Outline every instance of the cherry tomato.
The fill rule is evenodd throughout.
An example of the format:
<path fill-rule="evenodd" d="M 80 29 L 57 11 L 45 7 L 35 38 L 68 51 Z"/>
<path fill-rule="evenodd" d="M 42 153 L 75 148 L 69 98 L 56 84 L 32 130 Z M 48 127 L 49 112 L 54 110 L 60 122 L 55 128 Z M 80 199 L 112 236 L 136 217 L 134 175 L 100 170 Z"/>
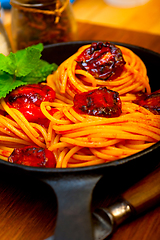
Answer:
<path fill-rule="evenodd" d="M 25 117 L 28 121 L 33 122 L 39 123 L 39 124 L 43 123 L 43 124 L 48 121 L 43 114 L 40 108 L 40 106 L 41 102 L 46 101 L 53 102 L 55 98 L 55 91 L 51 88 L 49 86 L 40 84 L 29 84 L 31 85 L 22 86 L 17 88 L 7 95 L 5 99 L 6 103 L 11 107 L 18 109 Z"/>
<path fill-rule="evenodd" d="M 160 115 L 160 90 L 158 90 L 156 91 L 145 97 L 143 97 L 145 98 L 139 101 L 138 102 L 139 105 L 142 106 L 150 111 L 156 115 Z"/>
<path fill-rule="evenodd" d="M 73 101 L 74 103 L 74 110 L 81 114 L 85 114 L 97 116 L 108 117 L 115 117 L 120 116 L 121 112 L 121 101 L 118 93 L 114 91 L 110 90 L 105 87 L 101 87 L 92 91 L 84 92 L 85 93 L 76 94 Z"/>
<path fill-rule="evenodd" d="M 36 167 L 40 167 L 53 168 L 55 167 L 56 161 L 54 156 L 52 152 L 47 149 L 42 148 L 38 147 L 30 146 L 26 146 L 28 147 L 20 148 L 15 148 L 11 155 L 9 156 L 8 161 L 12 163 Z"/>
<path fill-rule="evenodd" d="M 122 69 L 123 71 L 123 67 L 125 64 L 125 62 L 123 58 L 121 50 L 116 46 L 115 45 L 108 42 L 102 43 L 104 42 L 98 42 L 96 43 L 92 43 L 90 47 L 86 48 L 77 58 L 76 60 L 80 68 L 84 69 L 97 79 L 106 80 L 116 74 L 116 76 L 121 74 Z"/>

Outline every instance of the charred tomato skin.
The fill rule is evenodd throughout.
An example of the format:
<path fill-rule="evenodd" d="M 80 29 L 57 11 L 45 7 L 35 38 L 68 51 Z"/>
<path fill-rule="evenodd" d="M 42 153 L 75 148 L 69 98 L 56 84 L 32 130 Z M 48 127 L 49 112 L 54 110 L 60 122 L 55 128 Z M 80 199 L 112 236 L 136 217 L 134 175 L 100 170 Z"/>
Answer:
<path fill-rule="evenodd" d="M 39 167 L 54 168 L 56 163 L 56 161 L 53 153 L 47 149 L 41 148 L 42 147 L 30 146 L 26 146 L 28 147 L 20 148 L 15 148 L 11 155 L 7 158 L 9 162 L 18 164 L 23 165 L 35 167 Z"/>
<path fill-rule="evenodd" d="M 80 68 L 87 71 L 88 72 L 97 79 L 106 80 L 116 74 L 120 75 L 123 70 L 123 65 L 124 67 L 125 63 L 121 50 L 115 45 L 109 42 L 99 42 L 95 43 L 92 43 L 90 47 L 86 48 L 77 58 L 76 60 Z"/>
<path fill-rule="evenodd" d="M 151 112 L 156 115 L 160 115 L 160 90 L 158 90 L 154 92 L 149 95 L 145 96 L 144 98 L 137 102 L 137 104 L 147 109 Z"/>
<path fill-rule="evenodd" d="M 77 93 L 74 97 L 73 103 L 74 101 L 74 105 L 73 107 L 76 112 L 82 114 L 86 114 L 95 116 L 108 117 L 116 117 L 120 116 L 121 112 L 122 112 L 121 107 L 121 101 L 118 92 L 113 91 L 108 89 L 105 87 L 100 87 L 100 88 L 86 92 L 78 94 Z"/>
<path fill-rule="evenodd" d="M 46 85 L 38 84 L 30 84 L 28 85 L 22 86 L 17 88 L 11 92 L 11 93 L 6 96 L 5 100 L 8 106 L 11 107 L 18 109 L 25 117 L 28 121 L 35 122 L 39 123 L 44 122 L 45 117 L 42 112 L 40 108 L 40 106 L 41 102 L 46 101 L 53 102 L 55 98 L 55 92 L 53 89 Z"/>

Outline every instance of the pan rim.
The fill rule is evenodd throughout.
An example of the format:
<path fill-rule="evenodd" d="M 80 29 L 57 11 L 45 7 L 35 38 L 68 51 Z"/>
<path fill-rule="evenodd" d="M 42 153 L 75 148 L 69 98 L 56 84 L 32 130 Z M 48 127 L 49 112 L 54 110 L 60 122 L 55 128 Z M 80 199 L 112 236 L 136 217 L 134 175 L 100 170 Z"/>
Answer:
<path fill-rule="evenodd" d="M 146 158 L 148 154 L 153 151 L 160 147 L 160 141 L 157 142 L 150 147 L 143 150 L 137 153 L 131 155 L 127 157 L 113 161 L 100 164 L 82 167 L 66 168 L 48 168 L 34 167 L 23 165 L 7 162 L 3 160 L 0 159 L 0 164 L 8 166 L 14 168 L 26 170 L 28 172 L 50 173 L 71 173 L 87 171 L 101 170 L 107 168 L 112 167 L 116 167 L 132 161 L 137 160 L 142 156 L 146 155 Z"/>

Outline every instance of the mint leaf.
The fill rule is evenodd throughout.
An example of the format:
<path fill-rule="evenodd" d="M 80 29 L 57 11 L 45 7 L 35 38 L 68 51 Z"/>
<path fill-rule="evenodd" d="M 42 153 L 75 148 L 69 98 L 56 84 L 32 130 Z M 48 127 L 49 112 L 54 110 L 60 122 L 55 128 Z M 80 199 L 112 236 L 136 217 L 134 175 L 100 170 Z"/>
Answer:
<path fill-rule="evenodd" d="M 6 73 L 2 73 L 4 74 L 0 74 L 0 98 L 5 97 L 6 97 L 6 95 L 17 87 L 25 84 L 23 83 L 25 82 L 20 81 L 22 80 L 17 80 L 15 81 L 13 77 L 13 75 L 10 75 Z"/>
<path fill-rule="evenodd" d="M 37 65 L 37 67 L 29 74 L 23 78 L 23 81 L 29 83 L 36 83 L 45 81 L 48 75 L 54 71 L 56 71 L 57 67 L 58 67 L 57 65 L 53 63 L 54 64 L 49 64 L 48 62 L 41 60 Z"/>
<path fill-rule="evenodd" d="M 10 53 L 8 57 L 7 55 L 7 57 L 2 54 L 0 54 L 0 70 L 4 71 L 5 72 L 10 74 L 14 74 L 16 67 L 16 59 L 14 54 L 12 53 Z"/>
<path fill-rule="evenodd" d="M 35 48 L 35 49 L 39 49 L 40 51 L 41 52 L 42 52 L 44 48 L 42 43 L 38 43 L 40 44 L 34 45 L 31 46 Z"/>
<path fill-rule="evenodd" d="M 37 65 L 38 62 L 41 56 L 41 52 L 43 49 L 43 45 L 41 44 L 39 44 L 40 48 L 39 50 L 38 46 L 32 46 L 25 49 L 21 50 L 16 53 L 15 52 L 16 62 L 16 66 L 15 75 L 18 77 L 25 76 L 31 72 L 33 70 L 34 70 Z"/>
<path fill-rule="evenodd" d="M 14 75 L 18 77 L 25 76 L 31 72 L 36 66 L 41 56 L 41 53 L 43 49 L 43 45 L 41 43 L 37 45 L 36 45 L 20 50 L 15 53 L 12 53 L 12 52 L 7 56 L 2 55 L 4 54 L 0 54 L 0 70 L 2 70 L 6 72 L 7 73 Z"/>
<path fill-rule="evenodd" d="M 55 64 L 50 64 L 44 60 L 40 59 L 42 50 L 43 50 L 43 45 L 42 43 L 20 50 L 15 53 L 11 53 L 7 56 L 2 55 L 4 54 L 0 54 L 0 98 L 5 96 L 14 89 L 19 86 L 29 84 L 38 83 L 46 80 L 47 76 L 57 69 L 58 66 Z"/>

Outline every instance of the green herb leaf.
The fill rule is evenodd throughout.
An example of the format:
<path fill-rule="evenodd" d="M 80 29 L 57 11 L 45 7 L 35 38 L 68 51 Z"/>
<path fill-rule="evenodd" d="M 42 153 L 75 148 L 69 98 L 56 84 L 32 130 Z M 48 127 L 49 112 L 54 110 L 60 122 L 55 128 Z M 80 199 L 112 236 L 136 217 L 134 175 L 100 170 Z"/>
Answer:
<path fill-rule="evenodd" d="M 18 77 L 25 76 L 31 72 L 31 71 L 35 69 L 35 68 L 39 62 L 39 60 L 41 56 L 41 50 L 34 46 L 21 50 L 16 53 L 15 54 L 16 60 L 16 64 L 15 75 Z"/>
<path fill-rule="evenodd" d="M 56 71 L 57 67 L 57 65 L 53 63 L 54 64 L 49 64 L 48 62 L 41 60 L 37 65 L 35 69 L 34 70 L 29 73 L 31 74 L 29 74 L 23 78 L 23 81 L 26 82 L 31 83 L 35 83 L 42 82 L 46 80 L 46 76 L 48 76 L 52 71 Z"/>
<path fill-rule="evenodd" d="M 0 98 L 5 97 L 6 97 L 6 95 L 17 87 L 23 85 L 28 83 L 25 83 L 20 80 L 16 79 L 16 82 L 14 79 L 13 75 L 10 75 L 4 72 L 5 73 L 0 74 Z"/>
<path fill-rule="evenodd" d="M 44 81 L 45 81 L 47 76 L 57 69 L 58 66 L 55 64 L 50 64 L 44 60 L 40 59 L 42 50 L 43 50 L 43 45 L 42 43 L 20 50 L 15 53 L 11 53 L 7 56 L 2 55 L 4 54 L 0 54 L 0 98 L 5 96 L 11 91 L 17 87 L 23 85 L 37 83 Z"/>
<path fill-rule="evenodd" d="M 1 54 L 0 55 L 0 70 L 13 75 L 15 71 L 16 67 L 16 62 L 15 55 L 12 53 L 10 53 L 10 55 L 6 57 L 5 55 Z"/>

